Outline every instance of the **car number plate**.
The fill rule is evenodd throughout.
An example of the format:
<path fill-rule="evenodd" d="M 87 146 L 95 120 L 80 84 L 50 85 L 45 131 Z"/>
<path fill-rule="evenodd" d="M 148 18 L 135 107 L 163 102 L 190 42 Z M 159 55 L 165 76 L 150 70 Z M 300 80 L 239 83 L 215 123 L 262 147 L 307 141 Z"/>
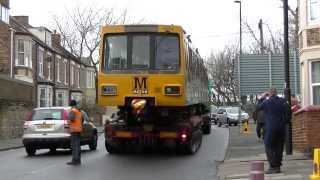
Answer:
<path fill-rule="evenodd" d="M 40 129 L 48 129 L 52 128 L 52 125 L 50 124 L 40 124 L 42 125 L 37 125 L 37 128 Z"/>

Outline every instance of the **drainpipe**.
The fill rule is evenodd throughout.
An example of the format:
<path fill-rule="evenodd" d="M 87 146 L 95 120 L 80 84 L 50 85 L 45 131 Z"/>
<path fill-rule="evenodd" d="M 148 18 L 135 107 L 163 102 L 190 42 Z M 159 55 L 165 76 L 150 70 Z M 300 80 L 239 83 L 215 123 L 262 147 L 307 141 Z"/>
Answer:
<path fill-rule="evenodd" d="M 14 42 L 13 34 L 14 36 L 14 31 L 16 31 L 12 28 L 10 28 L 11 34 L 11 45 L 9 46 L 11 46 L 10 61 L 10 77 L 13 78 L 13 73 L 14 75 L 13 70 L 13 65 L 14 67 L 13 60 L 13 47 L 14 43 L 13 40 Z"/>

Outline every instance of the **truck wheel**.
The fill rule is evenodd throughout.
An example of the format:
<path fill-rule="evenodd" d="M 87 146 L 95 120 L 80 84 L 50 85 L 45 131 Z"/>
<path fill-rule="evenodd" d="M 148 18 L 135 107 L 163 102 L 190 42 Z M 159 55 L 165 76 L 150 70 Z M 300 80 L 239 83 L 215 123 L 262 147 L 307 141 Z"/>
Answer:
<path fill-rule="evenodd" d="M 34 156 L 36 152 L 36 149 L 33 147 L 29 145 L 28 144 L 25 148 L 26 152 L 27 152 L 28 156 Z"/>
<path fill-rule="evenodd" d="M 108 153 L 110 154 L 114 154 L 118 153 L 117 148 L 116 148 L 109 143 L 108 144 L 107 140 L 105 140 L 105 147 Z"/>
<path fill-rule="evenodd" d="M 235 126 L 239 125 L 237 124 L 239 123 L 234 123 Z"/>
<path fill-rule="evenodd" d="M 203 134 L 210 134 L 211 132 L 211 124 L 204 124 L 202 127 Z"/>
<path fill-rule="evenodd" d="M 97 148 L 97 143 L 98 137 L 96 133 L 95 133 L 92 138 L 91 143 L 90 141 L 89 146 L 90 150 L 96 150 Z"/>
<path fill-rule="evenodd" d="M 179 148 L 178 151 L 183 154 L 193 155 L 194 154 L 200 149 L 202 142 L 202 132 L 203 131 L 199 130 L 193 133 L 192 137 L 187 144 L 179 145 L 178 148 Z"/>

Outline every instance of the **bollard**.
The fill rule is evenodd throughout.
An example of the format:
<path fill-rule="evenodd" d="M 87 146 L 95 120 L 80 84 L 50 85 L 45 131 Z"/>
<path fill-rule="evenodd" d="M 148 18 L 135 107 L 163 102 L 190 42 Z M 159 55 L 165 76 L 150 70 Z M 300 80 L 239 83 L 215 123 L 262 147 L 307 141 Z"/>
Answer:
<path fill-rule="evenodd" d="M 250 162 L 250 180 L 264 180 L 264 162 L 262 161 L 254 161 Z"/>
<path fill-rule="evenodd" d="M 313 168 L 313 173 L 314 174 L 310 175 L 310 180 L 320 180 L 320 149 L 314 149 L 314 153 Z"/>

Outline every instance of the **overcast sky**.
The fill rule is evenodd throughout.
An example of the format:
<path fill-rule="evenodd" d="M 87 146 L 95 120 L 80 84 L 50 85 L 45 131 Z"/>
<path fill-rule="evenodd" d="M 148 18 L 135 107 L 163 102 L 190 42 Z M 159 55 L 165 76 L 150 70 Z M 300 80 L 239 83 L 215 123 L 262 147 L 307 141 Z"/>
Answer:
<path fill-rule="evenodd" d="M 229 44 L 238 41 L 239 37 L 239 4 L 234 3 L 234 0 L 10 0 L 10 11 L 11 15 L 28 15 L 31 26 L 40 26 L 53 27 L 53 23 L 52 19 L 53 15 L 63 16 L 66 9 L 71 9 L 80 3 L 83 6 L 113 7 L 120 10 L 127 8 L 131 19 L 144 19 L 147 23 L 164 24 L 177 24 L 182 26 L 191 37 L 192 41 L 199 50 L 202 56 L 208 56 L 211 51 L 219 51 Z M 242 10 L 243 14 L 242 18 L 248 21 L 251 26 L 257 31 L 258 22 L 261 17 L 264 22 L 268 23 L 274 31 L 281 31 L 283 19 L 282 2 L 279 0 L 242 0 Z M 244 45 L 250 40 L 250 36 L 244 32 Z M 289 0 L 289 4 L 294 8 L 296 5 L 296 0 Z"/>

